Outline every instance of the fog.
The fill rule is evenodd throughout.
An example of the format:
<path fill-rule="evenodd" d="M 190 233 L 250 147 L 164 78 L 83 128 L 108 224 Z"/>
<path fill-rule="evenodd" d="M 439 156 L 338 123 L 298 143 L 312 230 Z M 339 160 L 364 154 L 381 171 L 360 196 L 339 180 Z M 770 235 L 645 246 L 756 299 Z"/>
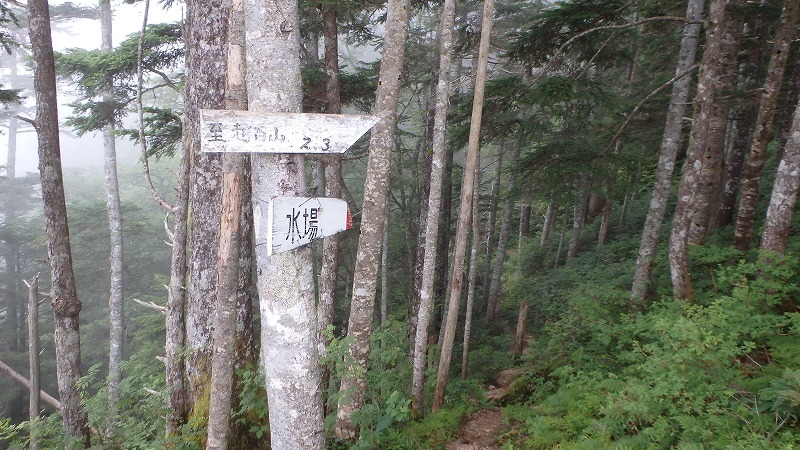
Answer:
<path fill-rule="evenodd" d="M 62 162 L 63 167 L 102 168 L 103 162 L 102 134 L 98 133 L 91 133 L 78 138 L 62 127 L 61 140 Z M 69 48 L 95 49 L 99 47 L 100 37 L 100 20 L 77 19 L 65 24 L 61 24 L 53 27 L 53 43 L 55 51 L 62 51 Z M 116 0 L 112 0 L 114 19 L 113 27 L 114 45 L 141 29 L 144 4 L 129 5 Z M 21 176 L 28 172 L 38 172 L 37 144 L 36 135 L 29 125 L 20 122 L 20 130 L 17 135 L 16 174 Z M 139 147 L 127 139 L 117 139 L 118 164 L 124 165 L 135 164 L 138 160 L 140 153 Z M 180 21 L 183 13 L 182 9 L 177 7 L 164 11 L 157 5 L 152 5 L 148 15 L 148 23 L 160 23 Z M 67 104 L 74 100 L 74 93 L 69 85 L 59 83 L 59 116 L 62 123 L 71 112 Z M 8 112 L 18 112 L 21 116 L 33 118 L 33 92 L 26 90 L 22 94 L 27 98 L 21 107 L 11 107 Z M 7 123 L 3 122 L 0 131 L 0 165 L 5 165 L 7 158 L 8 142 Z M 7 81 L 10 71 L 5 63 L 10 59 L 5 57 L 0 82 L 6 87 L 16 88 Z M 25 67 L 19 67 L 19 77 L 23 79 L 32 76 Z M 97 3 L 84 0 L 72 1 L 83 6 L 92 6 Z M 129 115 L 126 126 L 135 127 L 136 119 Z M 55 5 L 63 2 L 50 2 Z"/>

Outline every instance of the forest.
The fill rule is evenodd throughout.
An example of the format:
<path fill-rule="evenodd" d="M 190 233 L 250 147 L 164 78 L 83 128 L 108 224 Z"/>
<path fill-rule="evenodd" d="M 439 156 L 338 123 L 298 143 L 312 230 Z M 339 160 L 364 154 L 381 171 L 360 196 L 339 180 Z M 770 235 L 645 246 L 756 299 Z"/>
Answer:
<path fill-rule="evenodd" d="M 800 449 L 800 213 L 794 211 L 800 182 L 800 2 L 793 0 L 279 0 L 64 2 L 0 0 L 0 141 L 8 144 L 0 184 L 0 449 L 762 449 Z M 321 124 L 297 135 L 319 151 L 206 151 L 220 130 L 204 122 L 214 109 L 229 117 L 293 117 L 320 123 L 376 123 L 344 153 L 328 152 L 333 138 Z M 346 202 L 348 230 L 315 235 L 288 250 L 275 243 L 277 220 L 296 228 L 299 214 L 273 217 L 280 199 Z M 54 48 L 54 34 L 94 20 L 101 32 L 84 47 Z M 230 139 L 285 141 L 277 127 L 269 140 L 259 127 L 236 123 Z M 79 141 L 87 167 L 63 166 L 62 149 Z M 131 25 L 130 7 L 142 13 L 135 32 L 114 43 L 114 26 Z M 17 170 L 37 147 L 38 172 Z M 160 11 L 181 9 L 179 22 L 160 22 Z"/>

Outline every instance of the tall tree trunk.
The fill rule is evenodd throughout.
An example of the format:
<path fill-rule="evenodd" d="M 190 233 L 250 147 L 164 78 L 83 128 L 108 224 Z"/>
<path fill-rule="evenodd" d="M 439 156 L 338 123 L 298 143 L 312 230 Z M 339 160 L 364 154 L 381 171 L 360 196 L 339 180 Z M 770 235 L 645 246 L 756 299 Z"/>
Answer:
<path fill-rule="evenodd" d="M 461 381 L 466 380 L 468 372 L 469 352 L 469 347 L 471 336 L 474 306 L 474 299 L 476 288 L 480 226 L 478 202 L 474 202 L 472 210 L 472 221 L 471 226 L 472 238 L 470 252 L 470 266 L 468 274 L 468 290 L 465 311 L 465 320 L 462 350 Z M 478 166 L 476 169 L 476 178 L 473 198 L 477 200 L 480 189 L 480 170 Z"/>
<path fill-rule="evenodd" d="M 240 290 L 240 259 L 242 235 L 243 179 L 245 156 L 237 153 L 224 153 L 222 157 L 222 208 L 219 227 L 218 270 L 213 328 L 213 355 L 211 363 L 210 399 L 206 449 L 224 450 L 229 448 L 231 429 L 230 420 L 234 389 L 234 369 L 236 365 L 238 341 L 237 324 Z M 227 72 L 225 106 L 226 110 L 242 110 L 246 107 L 247 95 L 245 83 L 245 33 L 244 0 L 232 0 L 228 14 L 227 55 Z"/>
<path fill-rule="evenodd" d="M 556 201 L 556 197 L 554 193 L 551 193 L 546 212 L 542 229 L 542 233 L 539 245 L 544 246 L 549 239 L 555 227 L 555 222 L 558 210 L 558 205 Z"/>
<path fill-rule="evenodd" d="M 740 250 L 748 249 L 752 241 L 756 207 L 758 203 L 758 192 L 766 154 L 767 146 L 770 140 L 773 121 L 783 79 L 791 43 L 795 33 L 800 5 L 795 1 L 788 0 L 784 2 L 780 25 L 777 32 L 760 101 L 753 139 L 743 173 L 739 204 L 734 235 L 734 245 Z"/>
<path fill-rule="evenodd" d="M 449 276 L 448 271 L 450 258 L 451 228 L 453 193 L 453 163 L 454 153 L 451 148 L 445 154 L 445 160 L 442 178 L 442 187 L 441 212 L 438 224 L 437 254 L 433 294 L 434 303 L 433 320 L 428 333 L 439 337 L 442 320 L 443 310 L 443 299 L 447 298 L 447 292 L 449 288 Z"/>
<path fill-rule="evenodd" d="M 497 164 L 492 184 L 490 203 L 486 237 L 485 266 L 482 281 L 483 288 L 482 297 L 483 304 L 488 304 L 490 291 L 492 268 L 492 250 L 496 248 L 496 226 L 500 195 L 500 187 L 502 176 L 502 171 L 503 157 L 505 144 L 501 143 L 497 148 Z"/>
<path fill-rule="evenodd" d="M 529 306 L 527 301 L 523 301 L 520 305 L 513 343 L 512 346 L 512 354 L 515 359 L 520 357 L 524 349 L 525 325 Z"/>
<path fill-rule="evenodd" d="M 188 229 L 187 225 L 190 163 L 189 136 L 185 134 L 183 146 L 184 150 L 177 177 L 177 200 L 172 212 L 174 223 L 172 235 L 172 246 L 169 281 L 166 306 L 165 379 L 168 390 L 166 429 L 167 436 L 175 434 L 187 418 L 187 407 L 184 352 L 186 339 L 185 320 L 185 312 L 186 294 L 185 285 L 187 278 L 187 253 L 186 248 Z M 188 124 L 184 123 L 184 128 L 188 130 Z"/>
<path fill-rule="evenodd" d="M 425 129 L 425 137 L 420 143 L 420 147 L 423 158 L 423 174 L 419 177 L 422 183 L 419 189 L 420 199 L 417 226 L 417 244 L 413 269 L 413 278 L 414 284 L 408 310 L 408 325 L 407 329 L 409 340 L 413 342 L 417 333 L 417 323 L 421 299 L 421 295 L 425 250 L 428 237 L 426 228 L 430 195 L 432 173 L 433 153 L 432 149 L 435 130 L 435 119 L 437 103 L 437 91 L 439 84 L 439 73 L 441 69 L 441 43 L 444 38 L 440 23 L 437 31 L 440 44 L 434 51 L 434 60 L 431 73 L 430 90 L 426 106 Z M 414 344 L 410 348 L 412 364 L 414 357 Z"/>
<path fill-rule="evenodd" d="M 688 234 L 688 244 L 693 245 L 702 244 L 704 240 L 711 230 L 712 222 L 721 204 L 725 172 L 723 164 L 728 121 L 729 101 L 721 95 L 714 100 L 708 119 L 704 122 L 708 133 L 697 185 L 693 189 L 694 198 L 690 213 L 690 226 Z M 725 18 L 725 23 L 722 29 L 718 74 L 715 90 L 720 93 L 728 91 L 735 87 L 737 60 L 737 55 L 743 26 L 741 13 L 727 12 Z M 736 0 L 728 3 L 734 7 L 742 5 L 742 0 Z"/>
<path fill-rule="evenodd" d="M 485 0 L 484 4 L 478 62 L 467 152 L 462 183 L 459 218 L 456 234 L 455 247 L 452 266 L 447 320 L 444 329 L 444 336 L 437 373 L 437 377 L 432 408 L 434 412 L 442 408 L 448 379 L 459 309 L 463 276 L 463 268 L 472 209 L 476 171 L 479 157 L 480 143 L 480 133 L 489 51 L 489 44 L 492 26 L 494 4 L 493 0 Z"/>
<path fill-rule="evenodd" d="M 559 265 L 560 255 L 562 251 L 566 235 L 567 228 L 568 224 L 568 218 L 569 216 L 566 211 L 565 211 L 562 223 L 561 231 L 555 255 L 553 269 L 557 268 Z"/>
<path fill-rule="evenodd" d="M 317 315 L 320 343 L 320 351 L 323 355 L 329 343 L 323 332 L 333 323 L 335 298 L 340 259 L 340 234 L 334 234 L 323 239 L 320 273 L 318 283 L 318 296 Z M 326 77 L 326 112 L 332 114 L 341 114 L 338 49 L 338 36 L 337 13 L 331 4 L 323 2 L 322 10 L 324 51 L 324 62 Z M 342 198 L 342 166 L 341 159 L 335 155 L 324 161 L 325 179 L 325 196 L 331 198 Z M 323 393 L 327 392 L 331 373 L 323 367 L 321 386 Z"/>
<path fill-rule="evenodd" d="M 190 146 L 188 153 L 192 157 L 191 182 L 189 200 L 188 270 L 186 324 L 186 374 L 188 398 L 192 409 L 202 405 L 197 401 L 208 394 L 211 368 L 214 305 L 217 277 L 217 268 L 222 186 L 221 166 L 222 158 L 219 153 L 200 153 L 199 110 L 203 108 L 212 109 L 223 109 L 225 100 L 229 6 L 224 3 L 210 3 L 194 0 L 187 2 L 187 86 L 185 115 L 187 119 Z M 203 416 L 207 411 L 196 411 Z"/>
<path fill-rule="evenodd" d="M 424 229 L 424 239 L 422 276 L 419 293 L 420 301 L 418 308 L 417 324 L 414 342 L 412 386 L 412 417 L 422 417 L 424 413 L 424 380 L 426 365 L 428 336 L 431 308 L 433 300 L 432 295 L 437 256 L 438 227 L 441 208 L 442 182 L 444 170 L 445 156 L 448 150 L 446 138 L 446 120 L 449 104 L 450 76 L 452 61 L 453 29 L 455 10 L 455 0 L 445 0 L 442 10 L 440 30 L 440 57 L 438 71 L 440 75 L 436 86 L 434 124 L 432 140 L 433 147 L 428 201 L 426 207 L 427 211 Z"/>
<path fill-rule="evenodd" d="M 121 379 L 121 370 L 120 366 L 123 356 L 124 329 L 123 258 L 122 214 L 117 173 L 115 138 L 113 122 L 109 122 L 103 129 L 105 186 L 107 197 L 106 201 L 110 234 L 110 245 L 111 251 L 109 259 L 110 266 L 109 329 L 108 409 L 107 427 L 105 431 L 107 439 L 113 439 L 117 418 L 117 406 L 119 399 L 119 386 Z M 112 14 L 110 0 L 99 0 L 102 42 L 101 50 L 108 53 L 113 49 L 112 34 Z M 104 91 L 102 97 L 104 102 L 112 102 L 114 93 L 109 90 Z"/>
<path fill-rule="evenodd" d="M 389 238 L 390 208 L 387 207 L 384 212 L 384 226 L 381 247 L 381 260 L 380 264 L 381 278 L 380 304 L 379 311 L 379 322 L 382 326 L 386 322 L 388 314 L 388 288 L 389 266 L 388 256 L 389 244 Z"/>
<path fill-rule="evenodd" d="M 688 260 L 688 236 L 692 218 L 691 214 L 694 203 L 694 190 L 700 180 L 704 152 L 709 144 L 709 124 L 716 99 L 721 74 L 722 42 L 726 17 L 724 0 L 711 0 L 706 41 L 702 62 L 703 69 L 700 75 L 695 100 L 695 110 L 687 155 L 678 195 L 678 199 L 673 219 L 669 247 L 669 257 L 673 294 L 676 299 L 693 299 L 693 293 Z"/>
<path fill-rule="evenodd" d="M 520 213 L 518 247 L 521 247 L 524 237 L 528 237 L 530 234 L 530 225 L 532 205 L 531 204 L 531 192 L 529 188 L 525 188 L 523 195 L 522 202 L 520 209 Z"/>
<path fill-rule="evenodd" d="M 690 77 L 685 76 L 674 82 L 667 112 L 666 122 L 659 151 L 659 157 L 653 190 L 639 248 L 631 295 L 631 303 L 640 304 L 644 301 L 651 272 L 654 256 L 666 210 L 671 181 L 678 152 L 681 146 L 682 123 L 689 93 Z M 704 4 L 704 0 L 689 0 L 687 7 L 686 18 L 695 23 L 687 23 L 684 28 L 678 58 L 678 63 L 675 70 L 676 75 L 686 72 L 694 64 L 698 37 L 702 26 L 698 22 L 702 17 Z"/>
<path fill-rule="evenodd" d="M 736 206 L 746 154 L 750 146 L 758 108 L 757 102 L 749 100 L 755 100 L 756 96 L 751 93 L 757 92 L 759 79 L 758 74 L 761 70 L 764 56 L 764 48 L 769 38 L 769 28 L 766 24 L 762 14 L 753 21 L 752 34 L 756 36 L 755 41 L 747 53 L 746 60 L 739 68 L 739 75 L 738 90 L 749 94 L 742 104 L 734 108 L 729 117 L 729 134 L 725 165 L 726 169 L 725 180 L 719 209 L 716 215 L 715 227 L 724 227 L 733 223 L 735 206 Z"/>
<path fill-rule="evenodd" d="M 580 177 L 577 198 L 574 208 L 572 234 L 569 245 L 566 258 L 567 263 L 576 256 L 578 248 L 580 236 L 585 220 L 587 208 L 587 201 L 591 184 L 591 179 L 588 173 L 583 172 Z"/>
<path fill-rule="evenodd" d="M 502 271 L 505 261 L 505 255 L 507 243 L 510 232 L 510 225 L 514 202 L 512 198 L 506 197 L 504 203 L 500 231 L 494 259 L 492 261 L 493 265 L 492 274 L 490 281 L 489 292 L 486 315 L 487 321 L 491 321 L 499 311 L 501 300 L 500 287 Z M 512 154 L 512 159 L 511 164 L 516 164 L 518 158 L 521 152 L 521 145 L 515 144 Z M 509 181 L 509 189 L 508 196 L 515 185 L 516 179 L 515 172 L 512 172 Z"/>
<path fill-rule="evenodd" d="M 335 432 L 339 438 L 354 439 L 358 432 L 357 425 L 352 420 L 351 414 L 362 407 L 365 401 L 367 360 L 369 352 L 369 340 L 372 330 L 373 307 L 376 289 L 381 239 L 383 232 L 383 219 L 389 183 L 391 152 L 394 146 L 394 135 L 408 24 L 409 0 L 389 0 L 383 51 L 374 111 L 379 120 L 371 134 L 362 212 L 361 232 L 357 253 L 350 313 L 348 324 L 348 335 L 356 338 L 347 350 L 355 366 L 342 377 L 340 389 L 341 397 L 338 404 Z"/>
<path fill-rule="evenodd" d="M 324 449 L 323 412 L 320 376 L 316 314 L 311 257 L 311 249 L 307 246 L 268 256 L 266 244 L 267 201 L 274 196 L 302 196 L 305 192 L 304 156 L 292 154 L 256 154 L 252 158 L 254 213 L 256 224 L 263 224 L 256 228 L 257 283 L 261 313 L 261 361 L 266 380 L 271 440 L 271 447 L 279 449 L 287 448 Z M 300 112 L 302 108 L 298 6 L 294 0 L 280 0 L 266 4 L 253 0 L 247 0 L 245 4 L 247 43 L 247 87 L 250 110 L 270 112 Z"/>
<path fill-rule="evenodd" d="M 28 299 L 28 344 L 30 392 L 29 399 L 29 420 L 31 424 L 29 449 L 34 450 L 38 449 L 36 428 L 33 424 L 39 416 L 40 410 L 40 380 L 40 362 L 39 358 L 40 344 L 40 338 L 38 322 L 39 295 L 38 286 L 38 273 L 28 285 L 29 292 Z"/>
<path fill-rule="evenodd" d="M 82 440 L 85 446 L 89 447 L 89 437 L 86 413 L 83 409 L 77 384 L 81 376 L 81 356 L 79 322 L 79 315 L 82 306 L 77 294 L 73 271 L 71 249 L 60 154 L 55 71 L 50 24 L 49 6 L 47 0 L 28 0 L 29 33 L 34 65 L 34 87 L 37 107 L 35 121 L 38 139 L 39 168 L 45 217 L 45 225 L 52 286 L 51 294 L 55 323 L 54 345 L 56 352 L 56 369 L 63 422 L 67 434 Z"/>
<path fill-rule="evenodd" d="M 601 221 L 598 233 L 597 242 L 597 246 L 601 247 L 605 244 L 607 236 L 609 226 L 611 209 L 612 209 L 612 204 L 610 195 L 606 194 L 604 197 L 604 201 L 603 212 L 601 217 Z"/>
<path fill-rule="evenodd" d="M 800 131 L 800 102 L 795 109 L 793 123 L 783 154 L 783 158 L 779 164 L 766 217 L 765 226 L 761 242 L 761 249 L 781 254 L 785 252 L 798 193 L 800 186 Z"/>

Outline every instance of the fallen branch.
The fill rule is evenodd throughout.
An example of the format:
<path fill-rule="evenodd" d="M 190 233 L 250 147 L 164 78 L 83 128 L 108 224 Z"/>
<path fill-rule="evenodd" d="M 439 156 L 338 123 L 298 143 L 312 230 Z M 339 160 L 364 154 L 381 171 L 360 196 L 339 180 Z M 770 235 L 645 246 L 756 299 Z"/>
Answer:
<path fill-rule="evenodd" d="M 28 389 L 30 390 L 30 381 L 22 375 L 15 371 L 10 367 L 1 361 L 0 362 L 0 370 L 7 373 L 13 379 L 20 383 Z M 40 398 L 50 405 L 59 410 L 61 409 L 61 405 L 60 401 L 45 392 L 40 390 Z"/>

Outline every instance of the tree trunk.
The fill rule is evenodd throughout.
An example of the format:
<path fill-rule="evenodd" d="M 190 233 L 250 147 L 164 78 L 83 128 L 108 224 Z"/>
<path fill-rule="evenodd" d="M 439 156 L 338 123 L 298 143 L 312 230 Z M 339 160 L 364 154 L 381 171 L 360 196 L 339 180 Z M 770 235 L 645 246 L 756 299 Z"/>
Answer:
<path fill-rule="evenodd" d="M 222 157 L 222 208 L 219 227 L 218 257 L 215 308 L 213 322 L 213 357 L 211 363 L 210 397 L 206 449 L 224 450 L 229 447 L 231 428 L 230 418 L 234 391 L 234 369 L 236 365 L 238 344 L 237 319 L 240 290 L 240 255 L 242 248 L 243 173 L 245 156 L 237 153 L 224 153 Z M 245 59 L 244 0 L 235 0 L 230 3 L 228 19 L 227 52 L 227 72 L 225 110 L 242 110 L 246 107 L 247 93 L 245 83 Z"/>
<path fill-rule="evenodd" d="M 598 233 L 597 242 L 597 246 L 601 247 L 605 244 L 607 236 L 609 226 L 611 209 L 612 209 L 612 204 L 610 196 L 607 193 L 604 197 L 604 203 L 603 212 L 601 217 L 601 221 Z"/>
<path fill-rule="evenodd" d="M 174 220 L 170 272 L 166 308 L 165 379 L 168 390 L 166 430 L 167 435 L 174 435 L 181 425 L 186 423 L 187 409 L 184 350 L 186 341 L 185 318 L 185 310 L 186 296 L 185 285 L 187 278 L 187 256 L 186 247 L 188 231 L 187 227 L 190 161 L 191 155 L 189 151 L 188 135 L 184 134 L 184 153 L 182 157 L 177 178 L 177 200 L 172 212 Z M 188 124 L 184 123 L 184 129 L 188 129 Z"/>
<path fill-rule="evenodd" d="M 515 359 L 520 357 L 524 349 L 525 335 L 525 326 L 528 310 L 528 301 L 523 301 L 520 305 L 512 349 L 512 354 Z"/>
<path fill-rule="evenodd" d="M 418 418 L 424 415 L 424 381 L 426 365 L 428 336 L 431 308 L 433 300 L 432 295 L 437 256 L 438 227 L 441 208 L 442 182 L 444 170 L 445 156 L 447 152 L 446 120 L 449 104 L 450 76 L 452 61 L 453 29 L 455 10 L 455 0 L 445 0 L 442 10 L 440 33 L 439 65 L 438 70 L 439 76 L 436 88 L 434 122 L 432 140 L 433 151 L 431 164 L 430 183 L 424 232 L 419 235 L 424 237 L 422 277 L 419 292 L 420 301 L 417 311 L 417 325 L 414 341 L 412 387 L 412 416 Z"/>
<path fill-rule="evenodd" d="M 639 248 L 630 301 L 635 304 L 640 304 L 644 301 L 651 272 L 654 256 L 666 210 L 674 167 L 681 141 L 682 124 L 689 92 L 690 77 L 685 76 L 674 82 L 668 108 L 666 122 L 659 151 L 659 157 L 653 190 Z M 701 27 L 700 23 L 688 23 L 684 28 L 676 69 L 676 75 L 686 72 L 694 64 L 697 46 L 697 42 Z M 704 0 L 689 0 L 686 15 L 687 20 L 696 22 L 702 19 Z"/>
<path fill-rule="evenodd" d="M 350 314 L 348 322 L 348 335 L 356 338 L 347 350 L 355 366 L 342 377 L 340 389 L 341 397 L 338 404 L 335 432 L 339 438 L 352 439 L 357 436 L 358 430 L 351 417 L 352 413 L 362 407 L 365 401 L 367 359 L 369 352 L 369 338 L 372 331 L 373 306 L 375 297 L 386 196 L 388 191 L 391 154 L 393 147 L 400 86 L 408 27 L 409 0 L 390 0 L 388 4 L 385 39 L 374 110 L 373 114 L 381 119 L 373 129 L 370 140 L 362 213 L 361 232 L 356 258 Z"/>
<path fill-rule="evenodd" d="M 785 253 L 798 191 L 800 187 L 800 139 L 800 102 L 795 109 L 793 124 L 783 153 L 783 157 L 778 168 L 768 209 L 760 249 L 781 254 Z"/>
<path fill-rule="evenodd" d="M 389 263 L 388 259 L 389 241 L 390 208 L 387 207 L 384 212 L 384 226 L 381 247 L 381 260 L 380 265 L 381 269 L 381 284 L 379 316 L 379 322 L 382 326 L 386 322 L 388 314 L 388 291 Z"/>
<path fill-rule="evenodd" d="M 468 274 L 468 290 L 466 304 L 464 332 L 463 339 L 462 352 L 461 380 L 466 380 L 468 372 L 468 358 L 473 318 L 475 289 L 476 290 L 478 255 L 480 228 L 478 203 L 474 201 L 472 211 L 472 239 L 470 251 L 470 268 Z M 473 198 L 477 199 L 479 194 L 480 186 L 480 172 L 479 167 L 476 170 L 476 178 Z"/>
<path fill-rule="evenodd" d="M 523 194 L 522 203 L 520 209 L 520 213 L 518 245 L 518 250 L 521 246 L 524 238 L 530 236 L 531 205 L 531 190 L 526 188 Z"/>
<path fill-rule="evenodd" d="M 433 154 L 432 148 L 435 130 L 435 117 L 437 109 L 437 91 L 439 84 L 439 73 L 441 69 L 441 48 L 444 37 L 440 23 L 437 33 L 440 44 L 434 51 L 434 61 L 431 69 L 430 92 L 427 100 L 425 122 L 425 137 L 420 143 L 420 149 L 423 156 L 423 174 L 419 177 L 422 183 L 419 189 L 420 199 L 417 227 L 417 244 L 413 269 L 413 275 L 414 285 L 409 306 L 408 321 L 408 336 L 410 342 L 414 342 L 417 332 L 417 322 L 419 314 L 426 243 L 428 238 L 426 225 L 429 212 L 429 207 L 432 172 Z M 415 346 L 411 344 L 410 348 L 412 364 L 414 357 Z"/>
<path fill-rule="evenodd" d="M 554 192 L 550 197 L 545 215 L 540 242 L 540 246 L 544 246 L 549 239 L 555 227 L 555 221 L 558 210 L 558 204 L 557 204 Z"/>
<path fill-rule="evenodd" d="M 690 225 L 687 242 L 691 245 L 701 245 L 711 230 L 712 220 L 719 210 L 722 198 L 725 171 L 723 166 L 729 108 L 729 102 L 724 96 L 720 95 L 715 98 L 709 115 L 704 126 L 708 127 L 705 147 L 697 184 L 693 189 L 694 197 L 690 213 Z M 737 55 L 743 26 L 741 13 L 732 12 L 725 15 L 725 22 L 722 28 L 718 74 L 715 89 L 719 94 L 734 89 L 737 70 Z M 742 6 L 743 0 L 734 0 L 728 5 L 735 5 Z"/>
<path fill-rule="evenodd" d="M 734 235 L 734 245 L 740 250 L 747 250 L 753 239 L 753 229 L 755 217 L 755 212 L 758 202 L 758 191 L 766 157 L 767 146 L 770 140 L 772 126 L 788 57 L 790 52 L 790 45 L 795 34 L 800 6 L 796 1 L 785 1 L 780 23 L 775 40 L 760 101 L 753 139 L 743 173 L 739 204 Z"/>
<path fill-rule="evenodd" d="M 320 353 L 325 354 L 329 342 L 323 333 L 333 322 L 336 290 L 340 259 L 340 234 L 334 234 L 323 239 L 320 274 L 318 281 L 318 294 L 317 316 L 320 344 Z M 341 114 L 338 50 L 338 30 L 336 10 L 329 3 L 323 3 L 322 10 L 324 50 L 324 61 L 326 77 L 326 112 L 332 114 Z M 341 159 L 335 155 L 324 161 L 325 179 L 325 196 L 331 198 L 342 198 L 342 166 Z M 323 367 L 321 388 L 323 393 L 328 392 L 330 373 L 327 369 Z"/>
<path fill-rule="evenodd" d="M 187 2 L 187 40 L 186 123 L 188 127 L 183 132 L 189 136 L 188 154 L 192 162 L 189 200 L 188 271 L 186 321 L 186 374 L 188 401 L 192 409 L 201 405 L 197 402 L 208 393 L 211 368 L 214 301 L 216 291 L 219 231 L 222 198 L 221 155 L 217 153 L 200 153 L 199 109 L 223 109 L 225 100 L 229 6 L 223 3 L 210 3 L 194 0 Z M 197 415 L 205 415 L 206 411 L 197 410 Z"/>
<path fill-rule="evenodd" d="M 492 260 L 493 266 L 488 295 L 486 316 L 487 322 L 493 319 L 495 315 L 499 312 L 501 302 L 500 287 L 502 272 L 505 260 L 506 247 L 510 232 L 510 225 L 514 202 L 511 197 L 507 197 L 504 202 L 503 213 L 498 241 L 494 259 Z M 512 156 L 511 164 L 516 164 L 521 151 L 521 146 L 515 145 Z M 516 176 L 513 171 L 509 180 L 509 191 L 514 188 Z"/>
<path fill-rule="evenodd" d="M 463 276 L 463 268 L 473 200 L 476 171 L 479 157 L 480 133 L 489 51 L 489 44 L 492 26 L 494 4 L 493 0 L 485 0 L 484 4 L 478 62 L 467 152 L 462 183 L 459 218 L 456 234 L 455 247 L 453 259 L 447 321 L 444 330 L 444 336 L 438 368 L 435 392 L 432 408 L 434 412 L 439 410 L 443 405 L 448 378 L 458 316 Z"/>
<path fill-rule="evenodd" d="M 48 4 L 46 0 L 28 0 L 29 33 L 34 65 L 34 84 L 37 109 L 35 123 L 38 139 L 39 168 L 45 217 L 45 225 L 52 286 L 51 294 L 55 323 L 54 345 L 56 352 L 56 369 L 63 422 L 67 434 L 82 440 L 85 446 L 89 447 L 89 437 L 86 414 L 81 404 L 80 391 L 77 384 L 81 376 L 81 355 L 79 325 L 79 315 L 82 306 L 77 294 L 73 269 L 60 154 L 55 71 Z"/>
<path fill-rule="evenodd" d="M 38 448 L 35 428 L 33 424 L 38 417 L 41 410 L 40 403 L 40 379 L 40 362 L 39 358 L 40 344 L 40 339 L 38 321 L 39 294 L 38 287 L 38 273 L 28 286 L 29 291 L 28 300 L 28 343 L 30 392 L 29 399 L 29 420 L 31 423 L 29 449 L 34 450 Z"/>
<path fill-rule="evenodd" d="M 555 255 L 553 269 L 558 268 L 559 264 L 560 255 L 562 251 L 565 239 L 568 222 L 568 215 L 565 210 L 564 217 L 562 223 L 561 231 Z"/>
<path fill-rule="evenodd" d="M 121 370 L 120 366 L 123 356 L 124 331 L 123 256 L 122 214 L 117 171 L 114 126 L 113 122 L 109 122 L 103 129 L 105 186 L 107 197 L 106 201 L 110 234 L 110 288 L 109 307 L 110 311 L 108 389 L 108 418 L 105 432 L 108 439 L 113 439 L 117 418 L 117 404 L 119 400 L 119 386 L 121 379 Z M 108 53 L 113 49 L 112 36 L 112 14 L 110 0 L 99 0 L 102 42 L 101 50 Z M 114 93 L 108 90 L 102 93 L 103 102 L 112 102 Z"/>
<path fill-rule="evenodd" d="M 492 249 L 496 249 L 496 220 L 499 204 L 502 171 L 504 142 L 497 149 L 497 164 L 492 185 L 488 220 L 487 225 L 485 260 L 485 266 L 482 281 L 483 288 L 482 297 L 483 304 L 487 306 L 489 298 L 492 270 Z"/>
<path fill-rule="evenodd" d="M 578 194 L 574 208 L 572 234 L 569 245 L 566 258 L 567 263 L 576 256 L 578 248 L 581 230 L 584 224 L 587 208 L 587 200 L 592 182 L 588 173 L 583 172 L 580 177 Z"/>
<path fill-rule="evenodd" d="M 688 252 L 688 235 L 692 218 L 691 213 L 694 203 L 694 190 L 700 180 L 704 152 L 709 144 L 709 124 L 713 110 L 721 75 L 722 44 L 725 22 L 725 0 L 712 0 L 709 13 L 706 43 L 702 61 L 703 69 L 700 75 L 695 98 L 695 110 L 687 155 L 678 195 L 678 199 L 673 219 L 669 247 L 669 259 L 674 298 L 679 299 L 693 299 L 693 290 L 689 271 Z"/>
<path fill-rule="evenodd" d="M 443 312 L 443 302 L 447 297 L 449 286 L 449 271 L 450 256 L 452 207 L 453 195 L 453 164 L 454 152 L 449 149 L 446 153 L 443 171 L 441 210 L 438 227 L 437 257 L 433 293 L 433 317 L 430 325 L 429 335 L 440 336 Z"/>
<path fill-rule="evenodd" d="M 748 94 L 743 103 L 735 108 L 730 115 L 728 146 L 725 163 L 726 170 L 725 181 L 719 210 L 716 215 L 715 227 L 724 227 L 733 223 L 735 206 L 736 206 L 746 154 L 750 146 L 754 128 L 758 107 L 754 93 L 758 90 L 758 74 L 762 68 L 764 53 L 764 48 L 769 38 L 770 30 L 761 14 L 754 19 L 751 34 L 756 36 L 755 42 L 751 44 L 744 63 L 739 66 L 739 81 L 737 89 Z"/>
<path fill-rule="evenodd" d="M 280 154 L 255 154 L 252 158 L 254 212 L 256 227 L 257 282 L 261 313 L 261 360 L 266 381 L 272 449 L 324 449 L 323 409 L 321 392 L 316 313 L 310 247 L 306 246 L 269 256 L 265 245 L 268 199 L 277 196 L 302 196 L 305 192 L 304 156 L 300 155 Z M 296 1 L 280 0 L 266 4 L 253 0 L 247 0 L 245 4 L 247 43 L 247 87 L 250 111 L 281 112 L 300 112 L 302 108 L 298 6 Z"/>

